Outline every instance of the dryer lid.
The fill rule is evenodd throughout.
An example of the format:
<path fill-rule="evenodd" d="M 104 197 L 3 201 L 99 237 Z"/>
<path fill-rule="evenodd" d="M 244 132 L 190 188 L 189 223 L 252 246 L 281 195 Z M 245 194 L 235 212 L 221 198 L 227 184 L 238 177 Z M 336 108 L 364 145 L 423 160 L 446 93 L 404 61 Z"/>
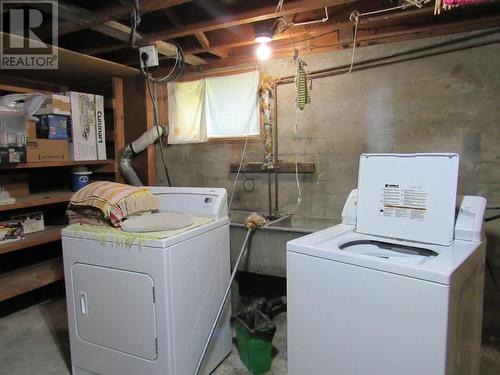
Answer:
<path fill-rule="evenodd" d="M 440 154 L 363 154 L 360 158 L 358 185 L 357 218 L 355 228 L 356 232 L 391 238 L 401 239 L 425 243 L 444 245 L 450 245 L 453 239 L 459 160 L 459 155 L 452 153 Z"/>

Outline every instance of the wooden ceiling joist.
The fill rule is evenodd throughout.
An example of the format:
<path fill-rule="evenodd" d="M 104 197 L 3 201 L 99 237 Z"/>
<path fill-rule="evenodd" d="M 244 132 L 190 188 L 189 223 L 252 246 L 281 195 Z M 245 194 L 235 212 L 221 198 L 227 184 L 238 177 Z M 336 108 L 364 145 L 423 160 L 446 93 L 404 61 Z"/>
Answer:
<path fill-rule="evenodd" d="M 92 30 L 108 36 L 121 42 L 128 43 L 130 36 L 131 28 L 128 26 L 116 21 L 109 21 L 90 27 L 91 31 Z M 61 4 L 60 2 L 58 16 L 62 19 L 71 22 L 80 23 L 90 19 L 90 20 L 98 18 L 96 14 L 83 8 L 68 4 Z M 164 41 L 154 42 L 157 47 L 159 54 L 163 55 L 167 57 L 172 57 L 176 55 L 176 47 Z M 195 65 L 206 64 L 205 60 L 191 54 L 186 54 L 185 59 L 188 64 Z M 144 38 L 138 31 L 136 34 L 136 42 L 141 43 Z M 32 5 L 36 7 L 36 2 Z"/>
<path fill-rule="evenodd" d="M 204 33 L 202 32 L 198 32 L 200 33 L 196 33 L 195 36 L 198 41 L 202 47 L 202 48 L 207 49 L 211 48 L 210 47 L 210 43 L 208 39 Z"/>
<path fill-rule="evenodd" d="M 460 21 L 440 24 L 436 25 L 426 25 L 403 29 L 396 31 L 378 33 L 373 31 L 360 33 L 357 41 L 360 46 L 397 42 L 435 36 L 445 35 L 497 27 L 500 25 L 500 15 L 493 15 L 495 16 L 484 17 L 473 20 Z M 195 74 L 209 70 L 218 69 L 235 66 L 241 66 L 249 63 L 253 64 L 256 58 L 255 51 L 247 48 L 246 50 L 237 51 L 230 57 L 216 61 L 210 62 L 206 65 L 187 69 L 186 75 Z M 330 34 L 317 39 L 318 43 L 313 43 L 309 46 L 312 48 L 311 52 L 316 53 L 327 52 L 337 50 L 341 50 L 352 47 L 352 39 L 348 42 L 339 41 L 335 34 Z M 281 40 L 276 43 L 273 41 L 271 45 L 273 53 L 273 58 L 285 58 L 293 55 L 292 47 L 285 40 Z M 301 49 L 307 46 L 298 38 L 294 38 L 294 42 L 297 48 Z"/>
<path fill-rule="evenodd" d="M 228 58 L 229 54 L 229 53 L 228 49 L 224 49 L 220 48 L 221 49 L 212 49 L 208 52 L 211 53 L 211 54 L 221 58 Z"/>
<path fill-rule="evenodd" d="M 179 28 L 163 30 L 158 32 L 152 33 L 145 35 L 145 42 L 157 40 L 167 40 L 220 29 L 272 19 L 277 17 L 275 5 L 257 9 L 229 16 L 221 17 L 213 20 L 205 21 L 189 25 Z M 285 16 L 317 9 L 327 7 L 356 2 L 353 0 L 297 0 L 285 3 L 284 10 L 280 15 Z"/>
<path fill-rule="evenodd" d="M 59 35 L 61 36 L 70 33 L 90 28 L 94 26 L 100 25 L 110 21 L 129 16 L 133 9 L 132 1 L 127 1 L 122 4 L 109 6 L 97 12 L 95 12 L 91 18 L 86 18 L 76 23 L 72 22 L 67 22 L 59 25 Z M 140 6 L 141 12 L 144 14 L 163 9 L 165 9 L 193 1 L 191 0 L 140 0 Z M 67 6 L 71 6 L 72 5 L 58 1 L 59 12 Z"/>

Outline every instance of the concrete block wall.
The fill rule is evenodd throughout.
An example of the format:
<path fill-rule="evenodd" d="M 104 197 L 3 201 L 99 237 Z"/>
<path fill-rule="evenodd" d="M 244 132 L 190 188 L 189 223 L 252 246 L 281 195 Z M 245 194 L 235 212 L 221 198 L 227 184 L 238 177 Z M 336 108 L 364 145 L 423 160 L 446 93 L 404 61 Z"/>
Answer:
<path fill-rule="evenodd" d="M 359 155 L 364 152 L 455 152 L 461 155 L 460 193 L 484 195 L 491 203 L 500 204 L 500 139 L 499 135 L 500 123 L 500 52 L 499 33 L 484 36 L 484 31 L 360 48 L 356 50 L 356 62 L 477 35 L 482 36 L 452 46 L 457 47 L 489 41 L 489 45 L 357 71 L 347 75 L 315 79 L 311 93 L 312 103 L 303 111 L 297 111 L 294 104 L 295 92 L 293 84 L 278 86 L 279 158 L 285 161 L 306 161 L 316 163 L 316 174 L 299 176 L 302 193 L 302 203 L 298 205 L 296 181 L 293 174 L 280 174 L 280 209 L 287 212 L 318 216 L 338 217 L 349 191 L 356 186 Z M 174 145 L 167 148 L 166 155 L 173 184 L 183 186 L 210 186 L 225 187 L 231 193 L 235 174 L 229 173 L 229 163 L 239 163 L 244 143 L 210 143 L 191 145 Z M 267 210 L 267 177 L 262 174 L 241 175 L 235 189 L 233 208 L 263 211 Z M 351 50 L 303 56 L 311 71 L 350 63 Z M 265 62 L 264 71 L 276 78 L 294 74 L 294 66 L 288 58 Z M 245 162 L 262 161 L 264 150 L 260 142 L 250 142 L 247 148 Z M 245 177 L 254 179 L 256 189 L 251 192 L 244 191 L 242 182 Z M 158 160 L 158 174 L 161 185 L 165 180 L 161 164 Z"/>

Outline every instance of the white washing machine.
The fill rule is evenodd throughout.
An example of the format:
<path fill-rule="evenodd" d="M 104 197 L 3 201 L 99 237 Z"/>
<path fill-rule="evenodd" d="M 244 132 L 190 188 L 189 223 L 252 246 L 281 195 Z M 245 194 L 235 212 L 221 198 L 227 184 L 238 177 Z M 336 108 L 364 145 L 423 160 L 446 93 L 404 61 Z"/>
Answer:
<path fill-rule="evenodd" d="M 458 154 L 414 154 L 410 155 L 366 154 L 361 156 L 357 190 L 352 191 L 344 206 L 342 224 L 287 242 L 288 346 L 288 375 L 318 374 L 322 375 L 478 375 L 479 368 L 485 249 L 482 240 L 482 225 L 486 199 L 465 195 L 456 202 L 458 167 Z"/>
<path fill-rule="evenodd" d="M 150 187 L 151 191 L 160 198 L 161 211 L 190 212 L 193 216 L 213 219 L 206 224 L 165 239 L 144 242 L 141 246 L 120 246 L 107 241 L 94 240 L 90 234 L 63 231 L 63 250 L 72 364 L 73 375 L 93 374 L 112 375 L 192 375 L 215 316 L 230 276 L 229 237 L 229 223 L 227 209 L 227 197 L 225 189 Z M 229 321 L 231 303 L 226 303 L 227 309 L 218 327 L 201 373 L 208 374 L 230 353 L 232 347 Z"/>

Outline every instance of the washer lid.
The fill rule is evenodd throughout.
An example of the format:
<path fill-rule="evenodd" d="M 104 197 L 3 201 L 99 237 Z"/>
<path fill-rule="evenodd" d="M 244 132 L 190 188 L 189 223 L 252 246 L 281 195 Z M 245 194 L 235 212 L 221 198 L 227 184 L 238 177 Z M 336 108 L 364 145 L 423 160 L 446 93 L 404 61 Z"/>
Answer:
<path fill-rule="evenodd" d="M 442 154 L 363 154 L 360 158 L 358 181 L 358 191 L 357 216 L 355 228 L 356 232 L 386 237 L 443 245 L 450 245 L 453 239 L 459 159 L 457 154 L 450 153 Z"/>

